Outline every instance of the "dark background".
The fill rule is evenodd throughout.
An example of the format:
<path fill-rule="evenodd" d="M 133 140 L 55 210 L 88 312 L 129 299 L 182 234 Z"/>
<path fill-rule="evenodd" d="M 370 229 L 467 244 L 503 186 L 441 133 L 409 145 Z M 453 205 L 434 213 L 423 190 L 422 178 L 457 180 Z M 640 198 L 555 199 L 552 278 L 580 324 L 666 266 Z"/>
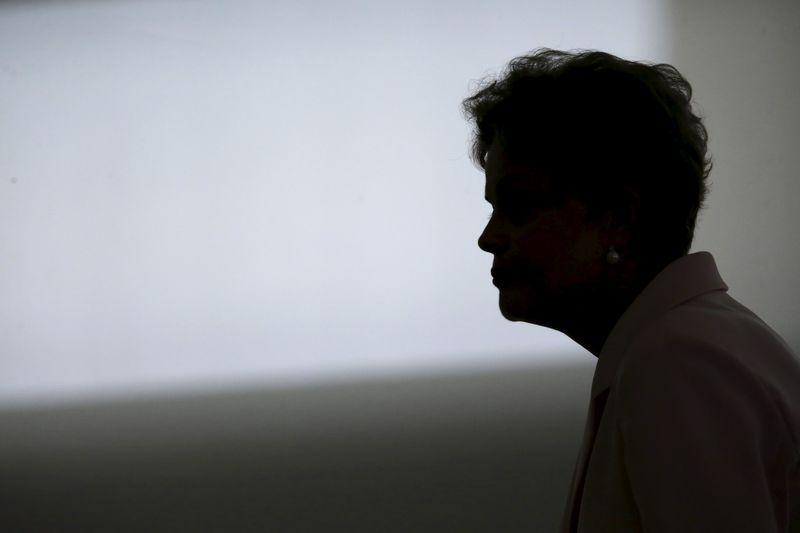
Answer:
<path fill-rule="evenodd" d="M 456 531 L 466 533 L 555 531 L 561 518 L 581 436 L 595 360 L 587 356 L 586 365 L 526 367 L 502 372 L 359 382 L 284 390 L 250 391 L 10 410 L 0 411 L 0 531 L 163 532 L 201 531 L 362 532 Z"/>

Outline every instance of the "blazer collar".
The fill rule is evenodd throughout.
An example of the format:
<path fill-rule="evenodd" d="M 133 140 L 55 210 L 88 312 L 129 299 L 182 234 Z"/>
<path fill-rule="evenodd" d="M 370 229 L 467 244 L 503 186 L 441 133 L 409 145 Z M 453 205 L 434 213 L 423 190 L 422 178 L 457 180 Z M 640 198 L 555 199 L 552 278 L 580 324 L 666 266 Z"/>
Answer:
<path fill-rule="evenodd" d="M 710 252 L 702 251 L 683 256 L 672 262 L 653 278 L 621 316 L 611 331 L 601 350 L 594 375 L 591 394 L 593 399 L 609 387 L 618 367 L 623 359 L 628 347 L 636 335 L 644 329 L 646 325 L 670 309 L 684 302 L 707 292 L 719 290 L 727 291 L 728 287 L 721 278 L 714 259 Z"/>

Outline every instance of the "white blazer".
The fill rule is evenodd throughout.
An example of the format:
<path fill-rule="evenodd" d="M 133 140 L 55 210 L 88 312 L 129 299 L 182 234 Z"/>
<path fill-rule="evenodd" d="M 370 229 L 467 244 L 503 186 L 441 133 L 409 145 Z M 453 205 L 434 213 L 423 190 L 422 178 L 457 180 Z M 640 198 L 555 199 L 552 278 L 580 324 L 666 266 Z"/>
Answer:
<path fill-rule="evenodd" d="M 774 533 L 788 531 L 792 509 L 800 500 L 800 446 L 800 360 L 783 339 L 755 314 L 728 295 L 711 253 L 699 252 L 680 257 L 657 275 L 621 316 L 603 346 L 595 370 L 585 432 L 560 532 L 597 533 Z"/>

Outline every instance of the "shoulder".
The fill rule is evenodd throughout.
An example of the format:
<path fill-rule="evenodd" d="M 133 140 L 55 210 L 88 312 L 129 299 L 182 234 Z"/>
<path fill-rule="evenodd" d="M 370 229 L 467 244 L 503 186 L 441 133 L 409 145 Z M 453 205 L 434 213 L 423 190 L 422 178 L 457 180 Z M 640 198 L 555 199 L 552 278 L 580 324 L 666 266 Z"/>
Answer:
<path fill-rule="evenodd" d="M 692 385 L 689 379 L 693 377 L 705 380 L 718 380 L 724 375 L 734 373 L 750 374 L 750 369 L 743 366 L 736 352 L 706 336 L 696 334 L 691 328 L 683 328 L 673 321 L 661 320 L 650 326 L 638 336 L 634 340 L 629 347 L 618 376 L 619 385 L 624 388 L 637 388 L 643 385 L 670 384 Z"/>
<path fill-rule="evenodd" d="M 619 385 L 623 388 L 637 388 L 644 385 L 669 384 L 693 385 L 692 379 L 700 379 L 706 386 L 710 381 L 718 381 L 738 376 L 739 381 L 749 375 L 748 381 L 756 379 L 753 371 L 743 360 L 740 347 L 733 338 L 738 330 L 736 322 L 729 317 L 697 309 L 685 308 L 678 311 L 670 311 L 651 323 L 633 339 L 629 346 L 618 376 Z"/>
<path fill-rule="evenodd" d="M 781 425 L 781 416 L 757 366 L 750 364 L 748 358 L 734 342 L 718 342 L 716 335 L 704 335 L 696 323 L 687 324 L 688 316 L 667 315 L 652 324 L 632 342 L 617 376 L 617 409 L 621 419 L 637 425 L 645 420 L 651 421 L 683 418 L 704 422 L 694 428 L 699 430 L 707 424 L 733 424 L 751 428 Z"/>
<path fill-rule="evenodd" d="M 795 374 L 800 368 L 800 361 L 781 337 L 753 312 L 723 292 L 715 292 L 693 299 L 671 309 L 646 325 L 631 341 L 618 376 L 622 381 L 633 376 L 644 379 L 677 379 L 689 372 L 711 374 L 708 378 L 737 375 L 741 379 L 757 380 L 767 384 L 772 383 L 788 372 Z"/>

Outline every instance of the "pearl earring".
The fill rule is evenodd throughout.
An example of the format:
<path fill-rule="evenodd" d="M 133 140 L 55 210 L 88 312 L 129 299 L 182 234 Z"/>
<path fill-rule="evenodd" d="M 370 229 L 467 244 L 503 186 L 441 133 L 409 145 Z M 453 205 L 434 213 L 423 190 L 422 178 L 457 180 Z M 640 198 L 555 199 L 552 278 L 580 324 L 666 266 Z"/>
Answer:
<path fill-rule="evenodd" d="M 606 259 L 609 264 L 616 264 L 619 262 L 620 258 L 619 254 L 615 251 L 613 247 L 610 247 L 609 251 L 607 254 Z"/>

